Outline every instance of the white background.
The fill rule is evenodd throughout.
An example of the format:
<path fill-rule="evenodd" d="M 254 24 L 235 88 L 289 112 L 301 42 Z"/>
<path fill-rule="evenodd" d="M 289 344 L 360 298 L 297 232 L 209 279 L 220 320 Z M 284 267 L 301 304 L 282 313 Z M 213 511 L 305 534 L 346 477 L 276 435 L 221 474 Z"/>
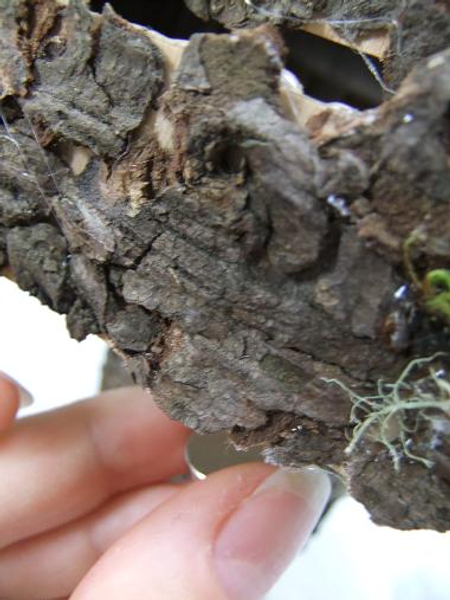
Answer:
<path fill-rule="evenodd" d="M 389 528 L 375 526 L 370 521 L 363 507 L 350 499 L 346 498 L 336 504 L 306 548 L 296 559 L 274 590 L 268 595 L 267 600 L 450 600 L 450 535 L 424 531 L 412 532 L 399 532 Z M 93 394 L 98 390 L 106 346 L 100 339 L 92 337 L 81 343 L 70 339 L 65 328 L 65 319 L 53 313 L 5 279 L 0 279 L 0 369 L 13 376 L 32 392 L 35 398 L 34 406 L 22 411 L 23 415 L 49 409 Z"/>

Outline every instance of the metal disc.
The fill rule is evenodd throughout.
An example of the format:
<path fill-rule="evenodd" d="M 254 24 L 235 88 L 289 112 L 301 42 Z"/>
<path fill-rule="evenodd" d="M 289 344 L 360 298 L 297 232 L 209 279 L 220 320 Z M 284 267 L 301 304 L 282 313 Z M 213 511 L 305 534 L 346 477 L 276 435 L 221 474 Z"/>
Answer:
<path fill-rule="evenodd" d="M 186 460 L 190 470 L 191 474 L 194 479 L 203 480 L 208 475 L 213 472 L 229 466 L 250 462 L 262 462 L 263 458 L 259 450 L 255 449 L 251 449 L 247 451 L 240 451 L 235 448 L 230 441 L 227 434 L 221 432 L 210 434 L 193 434 L 188 441 L 186 448 Z"/>

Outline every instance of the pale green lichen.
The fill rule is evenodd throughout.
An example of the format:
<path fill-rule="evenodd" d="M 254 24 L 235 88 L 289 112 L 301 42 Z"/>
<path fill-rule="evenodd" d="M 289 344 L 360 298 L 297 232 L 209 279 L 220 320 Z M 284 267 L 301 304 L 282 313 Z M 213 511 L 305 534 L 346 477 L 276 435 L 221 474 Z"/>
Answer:
<path fill-rule="evenodd" d="M 401 458 L 405 456 L 424 465 L 430 469 L 433 465 L 432 461 L 411 451 L 412 435 L 418 430 L 422 420 L 432 421 L 443 413 L 450 419 L 450 383 L 445 377 L 441 377 L 430 365 L 444 355 L 440 353 L 429 357 L 416 359 L 410 362 L 394 383 L 386 383 L 380 379 L 377 386 L 377 394 L 370 396 L 358 395 L 337 379 L 323 379 L 327 383 L 336 384 L 348 393 L 353 404 L 349 419 L 354 426 L 349 444 L 346 450 L 348 454 L 352 453 L 363 438 L 368 436 L 384 445 L 391 455 L 395 469 L 399 471 Z M 416 375 L 426 365 L 429 365 L 425 376 Z"/>

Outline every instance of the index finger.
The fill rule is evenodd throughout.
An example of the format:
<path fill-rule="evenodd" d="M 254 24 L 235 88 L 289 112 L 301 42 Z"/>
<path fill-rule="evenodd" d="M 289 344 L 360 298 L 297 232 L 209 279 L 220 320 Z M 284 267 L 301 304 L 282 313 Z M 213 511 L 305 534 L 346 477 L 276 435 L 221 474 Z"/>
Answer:
<path fill-rule="evenodd" d="M 184 447 L 190 432 L 186 427 L 172 421 L 157 408 L 147 393 L 137 388 L 127 388 L 105 393 L 93 399 L 19 421 L 14 428 L 0 439 L 0 548 L 66 523 L 92 510 L 118 493 L 139 486 L 164 480 L 185 470 Z"/>

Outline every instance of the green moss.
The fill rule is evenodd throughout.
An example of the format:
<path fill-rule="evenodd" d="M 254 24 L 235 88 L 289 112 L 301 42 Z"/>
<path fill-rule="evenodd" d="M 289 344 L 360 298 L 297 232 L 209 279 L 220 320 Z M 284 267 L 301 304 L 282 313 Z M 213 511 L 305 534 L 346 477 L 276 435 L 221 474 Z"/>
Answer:
<path fill-rule="evenodd" d="M 427 273 L 424 279 L 423 288 L 425 299 L 425 307 L 427 311 L 440 317 L 445 320 L 450 324 L 450 270 L 444 269 L 437 269 Z"/>
<path fill-rule="evenodd" d="M 417 289 L 421 292 L 423 299 L 423 307 L 425 311 L 434 316 L 441 319 L 450 325 L 450 270 L 442 268 L 432 270 L 427 272 L 422 281 L 419 277 L 414 266 L 412 255 L 412 250 L 415 245 L 424 241 L 423 235 L 417 232 L 413 232 L 408 236 L 403 245 L 404 264 L 407 273 L 410 279 Z"/>

